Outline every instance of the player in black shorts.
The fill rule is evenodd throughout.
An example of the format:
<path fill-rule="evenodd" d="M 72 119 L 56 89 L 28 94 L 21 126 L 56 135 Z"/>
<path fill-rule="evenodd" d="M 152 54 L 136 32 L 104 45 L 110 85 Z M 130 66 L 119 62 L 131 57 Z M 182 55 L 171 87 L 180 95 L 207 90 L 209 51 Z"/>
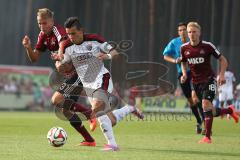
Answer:
<path fill-rule="evenodd" d="M 227 66 L 227 62 L 225 57 L 220 53 L 212 43 L 201 40 L 200 39 L 201 28 L 199 24 L 195 22 L 190 22 L 187 26 L 187 30 L 190 42 L 186 43 L 181 46 L 182 64 L 182 69 L 183 75 L 181 78 L 181 82 L 184 83 L 187 78 L 187 64 L 189 65 L 192 75 L 192 82 L 197 95 L 199 99 L 202 103 L 203 108 L 205 117 L 205 121 L 206 135 L 198 143 L 208 143 L 208 144 L 212 143 L 211 136 L 212 125 L 213 121 L 213 117 L 215 117 L 226 114 L 230 114 L 237 124 L 239 118 L 238 117 L 233 106 L 230 106 L 226 109 L 214 108 L 212 102 L 216 93 L 216 86 L 215 75 L 212 69 L 211 64 L 211 56 L 213 55 L 219 61 L 220 67 L 219 79 L 218 84 L 221 85 L 225 83 L 225 79 L 224 74 L 226 70 Z"/>
<path fill-rule="evenodd" d="M 182 44 L 188 41 L 187 36 L 186 28 L 186 24 L 181 22 L 182 23 L 179 23 L 177 28 L 179 37 L 172 39 L 165 48 L 163 53 L 164 57 L 164 60 L 168 61 L 168 62 L 176 64 L 178 73 L 178 78 L 180 83 L 180 79 L 180 78 L 182 75 L 181 63 L 181 59 L 180 48 Z M 201 104 L 198 100 L 194 91 L 192 91 L 191 80 L 191 74 L 189 68 L 188 71 L 188 77 L 186 81 L 186 82 L 180 84 L 181 87 L 184 95 L 187 99 L 190 106 L 191 110 L 195 117 L 197 122 L 196 128 L 196 132 L 199 134 L 201 133 L 202 129 L 202 123 L 204 120 L 203 110 Z M 201 114 L 201 118 L 200 116 Z"/>

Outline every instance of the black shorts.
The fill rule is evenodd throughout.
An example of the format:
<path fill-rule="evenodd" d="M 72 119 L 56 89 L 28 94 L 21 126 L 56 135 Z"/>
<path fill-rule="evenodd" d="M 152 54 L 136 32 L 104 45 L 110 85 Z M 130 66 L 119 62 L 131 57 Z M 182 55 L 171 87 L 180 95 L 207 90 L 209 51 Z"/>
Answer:
<path fill-rule="evenodd" d="M 203 99 L 206 99 L 212 102 L 216 94 L 216 87 L 217 89 L 216 80 L 213 78 L 211 79 L 207 82 L 205 83 L 193 84 L 194 89 L 200 101 Z"/>
<path fill-rule="evenodd" d="M 64 81 L 59 88 L 58 91 L 59 92 L 62 94 L 63 94 L 64 98 L 68 98 L 74 100 L 76 102 L 78 99 L 83 89 L 83 85 L 80 80 L 80 79 L 77 74 L 75 74 L 70 78 L 64 80 Z"/>
<path fill-rule="evenodd" d="M 187 74 L 187 81 L 186 79 L 185 83 L 181 83 L 181 78 L 182 74 L 179 74 L 178 77 L 179 82 L 183 93 L 186 98 L 188 98 L 192 97 L 192 89 L 191 80 L 192 76 L 191 78 L 191 74 L 189 71 Z"/>

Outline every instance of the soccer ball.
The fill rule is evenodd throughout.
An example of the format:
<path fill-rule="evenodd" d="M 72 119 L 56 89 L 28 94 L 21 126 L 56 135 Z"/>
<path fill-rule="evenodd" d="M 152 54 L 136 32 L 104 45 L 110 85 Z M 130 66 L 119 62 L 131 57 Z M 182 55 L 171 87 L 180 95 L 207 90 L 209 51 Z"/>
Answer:
<path fill-rule="evenodd" d="M 47 137 L 49 144 L 55 147 L 59 147 L 64 145 L 66 143 L 67 139 L 67 134 L 65 130 L 63 128 L 59 127 L 52 127 L 48 132 Z"/>

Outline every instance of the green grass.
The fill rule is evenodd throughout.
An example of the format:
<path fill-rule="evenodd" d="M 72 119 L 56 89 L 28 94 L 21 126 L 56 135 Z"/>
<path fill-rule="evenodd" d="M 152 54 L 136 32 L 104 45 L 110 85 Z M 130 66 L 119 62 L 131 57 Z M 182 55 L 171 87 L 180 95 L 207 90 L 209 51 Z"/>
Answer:
<path fill-rule="evenodd" d="M 148 121 L 124 120 L 117 125 L 114 129 L 116 139 L 122 151 L 117 152 L 108 152 L 106 153 L 99 150 L 105 142 L 105 140 L 98 126 L 97 130 L 93 134 L 97 142 L 97 147 L 92 148 L 88 147 L 76 147 L 75 145 L 82 140 L 82 139 L 68 123 L 57 119 L 54 113 L 10 112 L 0 112 L 0 160 L 53 160 L 57 159 L 66 160 L 73 160 L 77 159 L 82 160 L 149 160 L 157 159 L 155 160 L 195 160 L 205 159 L 208 160 L 225 160 L 223 159 L 239 160 L 240 154 L 240 128 L 239 124 L 234 124 L 233 121 L 223 120 L 217 118 L 214 120 L 213 137 L 213 144 L 197 144 L 198 140 L 203 136 L 199 135 L 196 135 L 194 131 L 195 123 L 194 119 L 190 120 L 187 120 L 183 118 L 178 121 L 174 120 L 168 121 L 163 118 L 159 121 L 155 121 L 148 119 Z M 61 126 L 68 132 L 68 141 L 63 147 L 59 148 L 52 147 L 47 143 L 46 135 L 49 129 L 54 126 Z"/>

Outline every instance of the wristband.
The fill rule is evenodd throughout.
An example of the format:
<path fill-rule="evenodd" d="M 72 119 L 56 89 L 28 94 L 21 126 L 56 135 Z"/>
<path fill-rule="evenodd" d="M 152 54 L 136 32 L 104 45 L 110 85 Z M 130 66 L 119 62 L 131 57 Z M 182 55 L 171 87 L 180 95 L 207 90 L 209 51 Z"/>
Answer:
<path fill-rule="evenodd" d="M 112 59 L 112 55 L 110 54 L 106 54 L 108 57 L 108 59 Z"/>

